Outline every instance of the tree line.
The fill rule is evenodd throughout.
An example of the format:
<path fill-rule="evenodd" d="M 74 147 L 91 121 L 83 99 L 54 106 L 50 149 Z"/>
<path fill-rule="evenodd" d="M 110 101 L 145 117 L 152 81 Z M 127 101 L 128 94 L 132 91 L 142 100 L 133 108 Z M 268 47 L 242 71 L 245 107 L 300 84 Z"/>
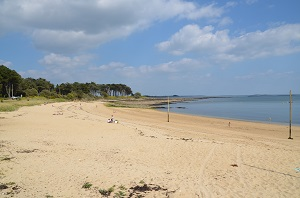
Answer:
<path fill-rule="evenodd" d="M 131 88 L 124 84 L 96 84 L 95 82 L 85 83 L 73 82 L 75 83 L 67 83 L 57 84 L 56 86 L 45 79 L 41 78 L 36 79 L 32 78 L 23 78 L 14 70 L 12 70 L 1 64 L 0 69 L 0 97 L 6 97 L 10 98 L 18 96 L 26 97 L 39 96 L 43 96 L 47 98 L 52 98 L 65 97 L 68 99 L 74 99 L 93 98 L 97 97 L 120 96 L 130 96 L 137 95 L 141 96 L 139 92 L 133 94 Z"/>

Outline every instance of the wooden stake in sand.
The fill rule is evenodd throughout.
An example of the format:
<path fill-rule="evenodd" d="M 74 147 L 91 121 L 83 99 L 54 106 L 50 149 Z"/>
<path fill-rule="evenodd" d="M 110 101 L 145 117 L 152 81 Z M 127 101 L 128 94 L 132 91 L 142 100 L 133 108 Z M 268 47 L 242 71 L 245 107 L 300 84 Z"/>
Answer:
<path fill-rule="evenodd" d="M 290 103 L 289 101 L 290 105 L 290 117 L 289 132 L 289 138 L 287 139 L 293 139 L 291 136 L 292 128 L 291 130 L 292 122 L 292 92 L 290 89 Z"/>
<path fill-rule="evenodd" d="M 168 117 L 167 122 L 169 122 L 169 114 L 170 110 L 169 103 L 169 96 L 168 98 Z"/>

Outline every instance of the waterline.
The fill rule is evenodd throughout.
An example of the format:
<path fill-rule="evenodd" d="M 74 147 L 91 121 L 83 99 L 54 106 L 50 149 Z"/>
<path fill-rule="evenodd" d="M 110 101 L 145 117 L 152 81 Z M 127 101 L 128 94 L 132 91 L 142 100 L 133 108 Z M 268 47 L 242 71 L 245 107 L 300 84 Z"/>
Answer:
<path fill-rule="evenodd" d="M 170 104 L 170 111 L 178 113 L 196 115 L 211 117 L 231 119 L 240 120 L 261 122 L 270 123 L 275 123 L 287 125 L 289 124 L 289 95 L 263 95 L 261 96 L 232 96 L 224 97 L 210 98 L 187 102 L 182 103 Z M 292 123 L 295 125 L 300 125 L 300 95 L 293 95 L 292 112 L 293 116 L 292 119 Z"/>

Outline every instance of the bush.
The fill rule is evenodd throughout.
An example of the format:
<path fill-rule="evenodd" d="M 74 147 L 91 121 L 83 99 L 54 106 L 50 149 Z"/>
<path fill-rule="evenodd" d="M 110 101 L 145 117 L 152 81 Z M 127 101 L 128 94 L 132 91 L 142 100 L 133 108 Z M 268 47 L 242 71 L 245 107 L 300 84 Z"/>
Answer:
<path fill-rule="evenodd" d="M 114 187 L 110 187 L 108 190 L 104 189 L 99 189 L 99 193 L 104 196 L 110 196 L 110 194 L 114 191 Z"/>
<path fill-rule="evenodd" d="M 50 98 L 52 99 L 59 98 L 62 96 L 58 94 L 54 91 L 52 91 L 51 94 Z"/>
<path fill-rule="evenodd" d="M 107 92 L 102 91 L 101 93 L 101 97 L 102 95 L 105 99 L 106 98 L 109 96 Z"/>
<path fill-rule="evenodd" d="M 49 99 L 51 96 L 51 92 L 48 90 L 43 90 L 40 92 L 40 96 L 42 96 Z"/>
<path fill-rule="evenodd" d="M 27 89 L 26 88 L 25 93 L 27 97 L 38 96 L 38 91 L 34 88 L 30 88 L 32 89 Z"/>
<path fill-rule="evenodd" d="M 134 95 L 134 98 L 141 98 L 142 96 L 140 92 L 136 92 Z"/>
<path fill-rule="evenodd" d="M 76 93 L 72 92 L 67 94 L 67 99 L 70 100 L 75 100 L 77 97 Z"/>

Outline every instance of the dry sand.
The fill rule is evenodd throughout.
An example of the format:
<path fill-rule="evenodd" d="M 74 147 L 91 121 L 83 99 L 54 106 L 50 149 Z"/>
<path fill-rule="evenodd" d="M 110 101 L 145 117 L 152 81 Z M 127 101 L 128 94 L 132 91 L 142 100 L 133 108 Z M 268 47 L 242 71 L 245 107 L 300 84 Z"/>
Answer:
<path fill-rule="evenodd" d="M 288 140 L 288 126 L 245 122 L 175 114 L 170 113 L 170 122 L 167 122 L 167 113 L 146 109 L 108 108 L 99 102 L 88 103 L 71 102 L 67 103 L 59 103 L 30 107 L 24 107 L 15 112 L 5 113 L 0 113 L 0 197 L 103 197 L 98 190 L 114 187 L 111 197 L 126 193 L 126 197 L 137 197 L 141 196 L 150 197 L 245 197 L 300 197 L 300 173 L 295 169 L 300 167 L 300 127 L 293 127 L 292 136 L 294 140 Z M 119 124 L 110 124 L 106 121 L 113 114 Z M 81 188 L 87 182 L 93 185 L 89 188 Z"/>

